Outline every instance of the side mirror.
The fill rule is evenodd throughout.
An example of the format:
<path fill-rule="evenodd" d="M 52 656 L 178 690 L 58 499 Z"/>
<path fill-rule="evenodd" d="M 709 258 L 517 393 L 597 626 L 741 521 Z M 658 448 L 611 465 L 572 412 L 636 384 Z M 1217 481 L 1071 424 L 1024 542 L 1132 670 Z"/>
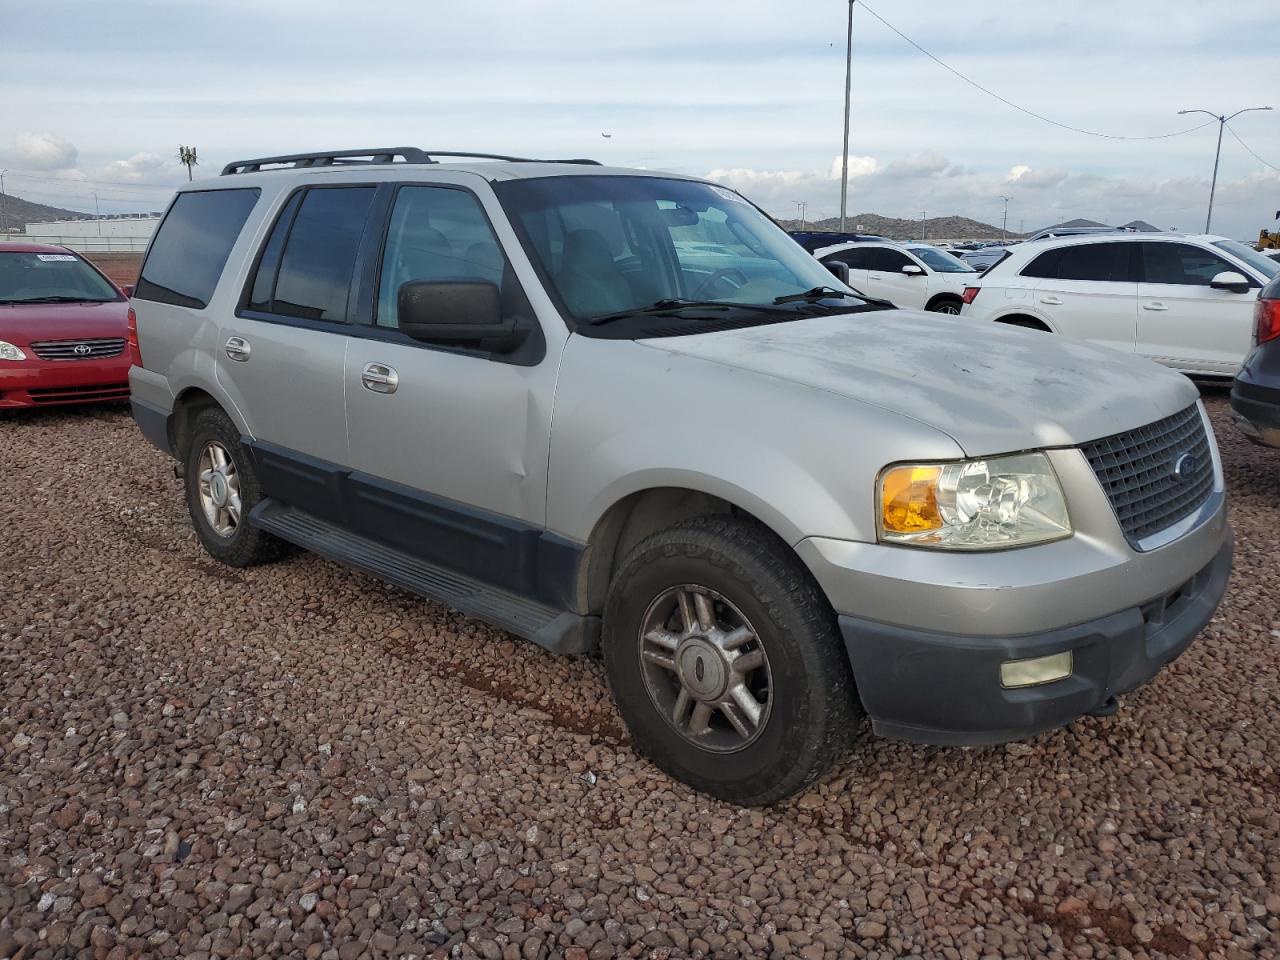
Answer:
<path fill-rule="evenodd" d="M 398 324 L 401 331 L 415 340 L 436 343 L 481 342 L 496 352 L 513 349 L 524 338 L 517 333 L 514 318 L 503 320 L 499 288 L 493 283 L 481 281 L 420 281 L 409 281 L 399 288 L 397 296 Z"/>
<path fill-rule="evenodd" d="M 822 261 L 827 270 L 843 283 L 847 286 L 850 282 L 850 269 L 848 265 L 838 260 Z"/>
<path fill-rule="evenodd" d="M 120 286 L 121 290 L 127 298 L 132 298 L 135 290 L 135 284 L 125 284 Z"/>
<path fill-rule="evenodd" d="M 901 269 L 902 273 L 908 276 L 923 276 L 925 273 L 924 269 L 917 265 L 913 264 L 906 264 Z"/>
<path fill-rule="evenodd" d="M 1228 291 L 1233 293 L 1242 294 L 1248 293 L 1251 288 L 1248 278 L 1242 274 L 1235 271 L 1225 271 L 1214 276 L 1210 283 L 1211 288 Z"/>

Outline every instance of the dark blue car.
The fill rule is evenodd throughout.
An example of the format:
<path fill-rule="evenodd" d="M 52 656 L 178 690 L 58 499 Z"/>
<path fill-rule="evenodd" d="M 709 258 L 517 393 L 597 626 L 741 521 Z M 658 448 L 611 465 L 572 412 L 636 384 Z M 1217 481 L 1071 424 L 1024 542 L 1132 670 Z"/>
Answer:
<path fill-rule="evenodd" d="M 1254 343 L 1234 381 L 1230 397 L 1234 420 L 1241 431 L 1254 442 L 1280 448 L 1280 276 L 1263 288 L 1255 309 Z"/>

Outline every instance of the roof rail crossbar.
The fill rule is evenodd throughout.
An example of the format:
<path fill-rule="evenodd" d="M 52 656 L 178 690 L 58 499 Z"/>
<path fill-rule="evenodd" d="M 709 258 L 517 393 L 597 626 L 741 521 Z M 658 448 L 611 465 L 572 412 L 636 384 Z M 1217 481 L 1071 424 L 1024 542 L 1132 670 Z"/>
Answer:
<path fill-rule="evenodd" d="M 264 167 L 282 167 L 301 168 L 340 165 L 387 164 L 398 162 L 413 164 L 430 164 L 439 162 L 433 157 L 490 159 L 511 162 L 543 162 L 599 165 L 598 161 L 586 159 L 546 160 L 473 152 L 427 151 L 412 147 L 395 147 L 295 154 L 235 161 L 224 166 L 220 175 L 260 172 Z"/>

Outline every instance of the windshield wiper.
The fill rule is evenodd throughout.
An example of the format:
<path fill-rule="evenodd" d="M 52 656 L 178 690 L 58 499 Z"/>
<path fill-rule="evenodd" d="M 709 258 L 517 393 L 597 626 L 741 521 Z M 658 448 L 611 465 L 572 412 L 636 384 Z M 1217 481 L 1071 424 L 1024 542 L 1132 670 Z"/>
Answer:
<path fill-rule="evenodd" d="M 588 325 L 596 326 L 631 317 L 675 312 L 690 308 L 725 310 L 738 305 L 726 303 L 722 301 L 684 299 L 680 298 L 663 298 L 649 305 L 592 317 L 587 320 Z"/>
<path fill-rule="evenodd" d="M 772 302 L 776 305 L 798 302 L 815 302 L 823 299 L 838 298 L 855 298 L 862 299 L 859 295 L 849 291 L 840 290 L 827 286 L 817 286 L 801 293 L 776 297 Z"/>
<path fill-rule="evenodd" d="M 76 303 L 87 302 L 98 303 L 111 301 L 106 299 L 60 295 L 53 295 L 31 298 L 9 299 L 0 299 L 0 303 L 13 304 L 58 303 Z"/>

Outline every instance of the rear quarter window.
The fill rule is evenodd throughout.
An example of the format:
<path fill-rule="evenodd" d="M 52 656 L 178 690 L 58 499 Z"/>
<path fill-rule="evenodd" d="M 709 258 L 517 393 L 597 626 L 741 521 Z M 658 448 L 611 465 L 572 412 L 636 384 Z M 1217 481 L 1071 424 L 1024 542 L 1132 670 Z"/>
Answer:
<path fill-rule="evenodd" d="M 260 195 L 256 187 L 180 193 L 172 204 L 152 242 L 134 293 L 134 298 L 202 309 L 208 305 L 234 244 Z"/>

